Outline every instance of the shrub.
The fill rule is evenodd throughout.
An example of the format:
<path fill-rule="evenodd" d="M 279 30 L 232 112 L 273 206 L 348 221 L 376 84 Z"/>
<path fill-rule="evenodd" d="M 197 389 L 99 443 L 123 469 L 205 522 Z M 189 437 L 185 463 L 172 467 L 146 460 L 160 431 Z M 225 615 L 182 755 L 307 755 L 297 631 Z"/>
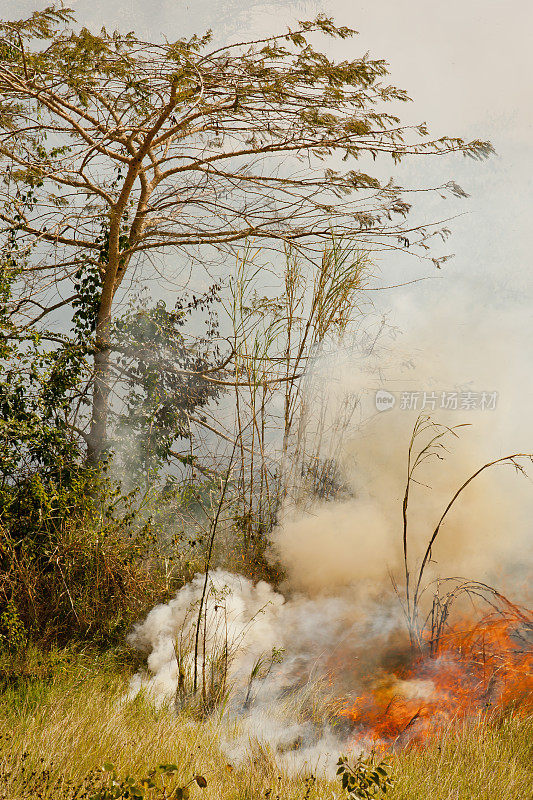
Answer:
<path fill-rule="evenodd" d="M 179 767 L 173 764 L 162 764 L 148 772 L 146 776 L 138 779 L 128 774 L 124 779 L 119 778 L 113 765 L 109 763 L 104 764 L 104 770 L 108 776 L 107 786 L 98 791 L 89 798 L 89 800 L 120 800 L 124 799 L 139 800 L 155 800 L 161 798 L 177 800 L 189 800 L 189 787 L 194 784 L 205 789 L 208 783 L 202 775 L 196 775 L 183 786 L 178 785 L 175 777 Z"/>
<path fill-rule="evenodd" d="M 382 797 L 394 785 L 388 773 L 390 768 L 384 761 L 376 762 L 374 755 L 364 758 L 361 754 L 352 766 L 346 756 L 341 756 L 337 764 L 337 775 L 341 778 L 342 787 L 350 800 L 371 800 Z"/>
<path fill-rule="evenodd" d="M 101 476 L 81 470 L 65 486 L 51 479 L 45 481 L 34 475 L 26 485 L 16 487 L 17 496 L 11 505 L 5 505 L 0 520 L 0 602 L 6 610 L 0 615 L 0 644 L 12 650 L 22 647 L 30 639 L 46 644 L 88 637 L 97 642 L 109 642 L 122 638 L 128 627 L 149 607 L 167 596 L 171 588 L 160 567 L 161 559 L 156 556 L 156 536 L 135 495 L 121 495 L 120 488 Z"/>

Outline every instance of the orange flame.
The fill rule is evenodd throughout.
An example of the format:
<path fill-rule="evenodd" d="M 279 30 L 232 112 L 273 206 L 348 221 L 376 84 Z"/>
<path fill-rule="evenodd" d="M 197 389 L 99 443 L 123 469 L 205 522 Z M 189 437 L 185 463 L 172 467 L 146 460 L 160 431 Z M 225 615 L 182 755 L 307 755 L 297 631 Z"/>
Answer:
<path fill-rule="evenodd" d="M 370 691 L 357 698 L 353 704 L 340 712 L 341 716 L 352 722 L 355 737 L 369 742 L 374 746 L 388 747 L 402 743 L 420 742 L 449 723 L 465 719 L 477 711 L 490 710 L 497 711 L 512 707 L 519 713 L 531 713 L 533 709 L 533 686 L 531 641 L 532 625 L 528 622 L 498 618 L 486 618 L 481 623 L 456 625 L 437 642 L 426 641 L 426 649 L 433 652 L 415 656 L 409 666 L 381 676 L 374 684 Z"/>

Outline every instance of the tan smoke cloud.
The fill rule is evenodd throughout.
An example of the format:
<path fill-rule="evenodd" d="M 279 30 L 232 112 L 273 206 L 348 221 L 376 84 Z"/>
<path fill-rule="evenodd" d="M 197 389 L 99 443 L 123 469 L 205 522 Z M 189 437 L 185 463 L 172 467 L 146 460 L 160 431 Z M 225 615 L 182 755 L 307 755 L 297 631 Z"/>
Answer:
<path fill-rule="evenodd" d="M 377 554 L 388 554 L 389 564 L 398 558 L 392 547 L 392 533 L 390 523 L 375 502 L 360 500 L 349 500 L 344 502 L 318 505 L 303 516 L 290 518 L 274 532 L 274 543 L 282 557 L 283 563 L 289 574 L 291 587 L 313 594 L 319 592 L 336 592 L 340 588 L 351 584 L 364 585 L 367 589 L 376 581 L 381 582 L 387 566 Z"/>
<path fill-rule="evenodd" d="M 364 354 L 356 341 L 335 354 L 329 353 L 316 365 L 315 380 L 308 385 L 308 406 L 317 408 L 309 417 L 309 426 L 315 435 L 326 417 L 331 430 L 337 429 L 332 419 L 342 406 L 342 395 L 358 392 L 359 402 L 351 429 L 345 432 L 337 456 L 354 498 L 287 509 L 273 539 L 274 551 L 286 570 L 290 587 L 313 594 L 332 593 L 350 583 L 360 591 L 391 590 L 391 572 L 398 583 L 402 582 L 402 504 L 406 483 L 408 449 L 413 428 L 420 413 L 429 415 L 436 424 L 452 427 L 466 424 L 438 440 L 442 445 L 416 471 L 410 490 L 408 542 L 411 573 L 416 574 L 429 539 L 443 511 L 459 487 L 483 464 L 511 453 L 533 450 L 532 422 L 527 408 L 509 409 L 510 399 L 516 397 L 515 369 L 502 369 L 510 339 L 516 338 L 516 321 L 500 318 L 497 332 L 479 329 L 480 339 L 486 333 L 488 346 L 481 350 L 479 338 L 468 339 L 457 322 L 458 309 L 450 316 L 435 314 L 430 328 L 411 313 L 410 335 L 382 342 L 371 352 Z M 531 514 L 533 510 L 533 483 L 508 465 L 488 469 L 466 488 L 451 510 L 434 545 L 424 579 L 456 575 L 491 582 L 512 593 L 516 583 L 518 566 L 531 561 Z M 476 393 L 497 391 L 499 400 L 494 410 L 460 408 L 448 411 L 437 408 L 420 410 L 423 393 L 452 391 Z M 379 387 L 394 394 L 396 402 L 393 410 L 377 412 L 374 394 Z M 419 409 L 409 411 L 401 407 L 402 392 L 419 392 Z M 414 455 L 441 429 L 429 429 L 414 442 Z M 322 436 L 322 456 L 331 455 L 331 442 Z M 325 397 L 328 407 L 325 416 L 322 406 Z"/>

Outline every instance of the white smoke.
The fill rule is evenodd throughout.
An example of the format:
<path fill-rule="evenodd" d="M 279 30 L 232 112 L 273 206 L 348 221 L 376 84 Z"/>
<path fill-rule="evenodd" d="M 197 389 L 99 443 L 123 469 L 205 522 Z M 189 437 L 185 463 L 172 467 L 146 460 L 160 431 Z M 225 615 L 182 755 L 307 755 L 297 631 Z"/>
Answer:
<path fill-rule="evenodd" d="M 290 768 L 332 769 L 343 745 L 342 736 L 328 721 L 327 706 L 342 690 L 348 700 L 354 697 L 360 685 L 357 677 L 358 663 L 363 657 L 361 643 L 372 639 L 378 646 L 375 654 L 400 625 L 396 609 L 391 603 L 387 612 L 376 606 L 371 613 L 355 603 L 353 591 L 334 597 L 314 599 L 298 596 L 287 600 L 263 581 L 255 585 L 247 579 L 221 570 L 214 570 L 209 576 L 200 631 L 203 643 L 204 620 L 207 633 L 206 661 L 229 649 L 228 676 L 229 699 L 225 706 L 225 715 L 238 721 L 238 735 L 222 744 L 227 756 L 236 763 L 244 760 L 257 741 L 274 753 L 278 761 Z M 129 638 L 130 644 L 147 654 L 147 669 L 133 678 L 130 688 L 130 698 L 142 690 L 157 704 L 179 704 L 180 648 L 184 651 L 189 680 L 194 668 L 194 641 L 200 601 L 204 592 L 204 575 L 197 575 L 192 582 L 179 591 L 174 599 L 153 609 L 142 623 L 136 626 Z M 198 653 L 197 672 L 201 686 L 203 670 L 209 671 L 211 665 L 204 663 L 203 645 Z"/>
<path fill-rule="evenodd" d="M 203 671 L 204 659 L 216 658 L 224 647 L 228 649 L 227 670 L 229 683 L 236 685 L 243 682 L 250 673 L 254 663 L 265 651 L 270 652 L 276 643 L 276 632 L 280 610 L 284 603 L 284 598 L 263 581 L 254 585 L 244 577 L 215 569 L 209 576 L 201 613 L 197 675 Z M 142 687 L 158 704 L 175 698 L 181 669 L 184 679 L 191 680 L 194 672 L 194 647 L 200 609 L 200 601 L 204 594 L 204 575 L 197 575 L 192 582 L 179 591 L 173 600 L 152 609 L 143 623 L 137 625 L 128 638 L 134 647 L 148 654 L 147 660 L 148 678 L 135 677 L 133 691 Z"/>

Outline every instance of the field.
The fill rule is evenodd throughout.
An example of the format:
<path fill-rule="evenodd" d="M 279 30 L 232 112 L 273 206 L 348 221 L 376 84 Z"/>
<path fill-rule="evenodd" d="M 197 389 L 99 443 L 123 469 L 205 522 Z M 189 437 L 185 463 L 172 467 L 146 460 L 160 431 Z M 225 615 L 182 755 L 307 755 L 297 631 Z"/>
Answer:
<path fill-rule="evenodd" d="M 93 797 L 103 780 L 102 765 L 111 762 L 121 778 L 129 775 L 139 780 L 155 765 L 173 763 L 178 771 L 168 778 L 168 798 L 177 786 L 184 786 L 197 774 L 205 777 L 208 787 L 190 786 L 191 799 L 250 800 L 263 797 L 284 800 L 323 800 L 345 796 L 338 780 L 327 779 L 308 770 L 292 776 L 276 765 L 275 755 L 252 741 L 246 759 L 238 765 L 230 763 L 219 743 L 235 733 L 229 723 L 218 720 L 199 722 L 166 708 L 157 710 L 145 700 L 124 701 L 125 693 L 133 665 L 117 655 L 60 651 L 44 656 L 35 650 L 28 653 L 23 663 L 2 663 L 3 687 L 0 702 L 0 798 L 7 799 L 37 798 L 59 800 Z M 405 750 L 390 757 L 394 789 L 387 795 L 393 800 L 523 800 L 530 798 L 533 785 L 533 722 L 510 714 L 497 720 L 479 720 L 455 730 L 451 729 L 422 748 Z"/>

